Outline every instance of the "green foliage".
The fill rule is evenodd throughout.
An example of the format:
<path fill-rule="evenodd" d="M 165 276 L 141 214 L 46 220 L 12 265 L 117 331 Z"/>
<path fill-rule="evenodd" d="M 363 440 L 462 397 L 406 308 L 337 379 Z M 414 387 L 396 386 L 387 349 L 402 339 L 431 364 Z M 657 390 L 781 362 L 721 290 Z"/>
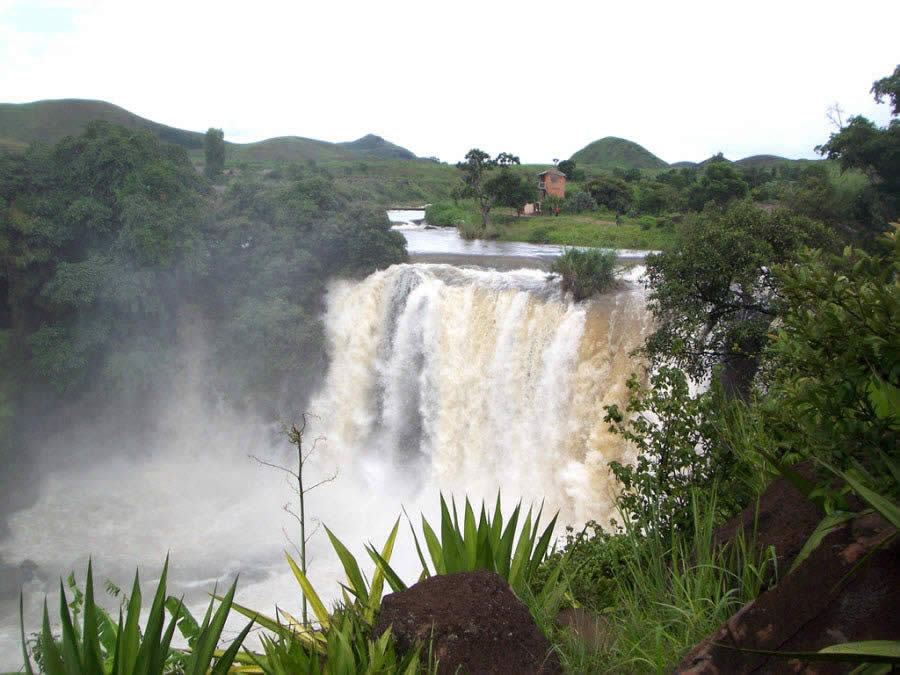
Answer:
<path fill-rule="evenodd" d="M 458 204 L 451 202 L 436 202 L 427 206 L 425 210 L 425 219 L 428 224 L 437 226 L 452 227 L 457 227 L 463 224 L 467 223 L 471 224 L 471 218 L 469 210 Z"/>
<path fill-rule="evenodd" d="M 462 173 L 463 185 L 459 193 L 462 197 L 471 197 L 479 204 L 484 228 L 489 226 L 489 212 L 493 206 L 498 204 L 519 208 L 533 197 L 534 191 L 517 176 L 510 171 L 510 166 L 520 164 L 519 158 L 503 151 L 493 161 L 488 154 L 474 147 L 465 156 L 465 162 L 458 162 L 457 167 Z M 499 167 L 501 172 L 499 177 L 489 178 L 488 173 Z"/>
<path fill-rule="evenodd" d="M 690 187 L 686 198 L 688 207 L 695 211 L 701 211 L 707 203 L 712 202 L 720 206 L 724 206 L 733 200 L 741 199 L 748 194 L 749 188 L 739 172 L 728 163 L 721 161 L 713 161 L 707 165 L 699 183 Z"/>
<path fill-rule="evenodd" d="M 632 464 L 610 463 L 610 470 L 623 489 L 617 501 L 621 511 L 639 530 L 667 532 L 671 529 L 683 530 L 694 524 L 690 508 L 693 490 L 711 491 L 715 485 L 731 478 L 735 457 L 717 441 L 716 419 L 720 404 L 713 392 L 690 396 L 686 375 L 680 370 L 662 365 L 651 374 L 648 387 L 643 387 L 635 374 L 628 380 L 629 400 L 624 412 L 615 405 L 607 406 L 604 420 L 610 424 L 610 430 L 626 439 L 636 451 L 636 462 Z"/>
<path fill-rule="evenodd" d="M 92 569 L 89 562 L 84 593 L 79 592 L 71 576 L 69 585 L 76 595 L 70 605 L 61 580 L 60 585 L 60 603 L 61 639 L 55 638 L 52 634 L 45 600 L 42 630 L 33 654 L 39 657 L 40 670 L 51 675 L 75 673 L 125 675 L 136 673 L 156 674 L 169 672 L 175 667 L 186 674 L 197 675 L 228 672 L 240 646 L 253 624 L 252 620 L 224 652 L 217 652 L 216 648 L 233 599 L 236 583 L 232 585 L 213 616 L 211 602 L 203 622 L 192 632 L 193 642 L 188 654 L 169 647 L 178 621 L 186 612 L 179 602 L 166 601 L 167 558 L 143 631 L 139 627 L 142 599 L 138 576 L 136 575 L 124 618 L 120 609 L 118 623 L 94 601 Z M 26 646 L 21 597 L 20 600 L 20 619 L 25 671 L 31 675 L 33 670 Z M 165 627 L 165 610 L 167 603 L 174 609 L 171 620 Z M 77 618 L 83 612 L 82 626 L 78 627 Z"/>
<path fill-rule="evenodd" d="M 896 233 L 890 236 L 891 250 L 882 257 L 847 247 L 841 256 L 809 251 L 800 255 L 798 264 L 779 267 L 781 321 L 766 354 L 770 360 L 769 396 L 765 407 L 771 431 L 784 453 L 789 450 L 822 459 L 841 468 L 864 467 L 888 479 L 890 474 L 883 458 L 896 458 L 900 439 L 900 295 Z"/>
<path fill-rule="evenodd" d="M 633 194 L 629 185 L 623 179 L 607 176 L 600 176 L 593 179 L 584 186 L 597 203 L 606 207 L 616 213 L 622 213 L 628 210 L 633 201 Z"/>
<path fill-rule="evenodd" d="M 615 598 L 605 615 L 616 631 L 596 659 L 606 672 L 670 672 L 687 650 L 706 637 L 764 589 L 774 563 L 774 552 L 770 550 L 757 554 L 755 545 L 740 535 L 727 552 L 714 545 L 712 538 L 714 519 L 709 515 L 717 512 L 715 491 L 707 493 L 698 490 L 693 495 L 690 508 L 693 537 L 655 530 L 645 534 L 634 527 L 625 534 L 624 566 L 617 573 Z"/>
<path fill-rule="evenodd" d="M 647 273 L 650 292 L 648 304 L 657 321 L 657 328 L 647 340 L 644 351 L 655 364 L 670 360 L 695 378 L 704 377 L 718 363 L 745 363 L 756 356 L 764 345 L 769 326 L 778 312 L 775 300 L 778 282 L 772 270 L 775 265 L 793 261 L 803 246 L 831 246 L 835 238 L 819 224 L 781 210 L 766 212 L 748 203 L 739 203 L 723 212 L 709 212 L 686 220 L 678 227 L 674 249 L 647 257 Z"/>
<path fill-rule="evenodd" d="M 557 168 L 565 175 L 567 180 L 574 181 L 583 180 L 584 176 L 584 171 L 577 168 L 575 160 L 570 159 L 568 160 L 564 160 L 559 163 Z"/>
<path fill-rule="evenodd" d="M 892 108 L 892 115 L 896 116 L 900 114 L 900 65 L 898 65 L 892 74 L 874 82 L 870 91 L 878 103 L 882 103 L 884 97 L 889 97 Z"/>
<path fill-rule="evenodd" d="M 376 567 L 370 584 L 354 556 L 332 532 L 326 531 L 345 572 L 344 602 L 330 614 L 306 575 L 288 554 L 288 563 L 317 620 L 317 630 L 276 607 L 276 618 L 233 603 L 234 610 L 251 618 L 275 635 L 263 639 L 265 656 L 253 656 L 254 663 L 267 673 L 308 672 L 339 673 L 418 672 L 420 658 L 418 649 L 400 659 L 389 644 L 389 634 L 371 636 L 372 628 L 380 607 L 385 582 L 396 592 L 405 589 L 406 585 L 389 565 L 399 525 L 399 518 L 380 551 L 370 544 L 365 547 Z M 517 505 L 505 527 L 498 494 L 493 516 L 482 506 L 478 520 L 467 498 L 461 524 L 454 501 L 450 510 L 442 495 L 440 536 L 422 517 L 422 532 L 435 575 L 486 569 L 497 572 L 529 606 L 532 613 L 557 611 L 566 589 L 558 568 L 547 575 L 538 593 L 531 592 L 530 587 L 539 567 L 546 558 L 556 520 L 555 516 L 543 531 L 538 532 L 542 508 L 535 516 L 530 508 L 520 529 L 519 524 L 521 504 Z M 423 553 L 419 538 L 413 529 L 414 542 L 422 565 L 422 578 L 432 575 Z"/>
<path fill-rule="evenodd" d="M 324 365 L 322 328 L 317 318 L 329 277 L 357 276 L 406 259 L 404 237 L 392 231 L 383 211 L 355 204 L 354 193 L 317 168 L 287 167 L 285 180 L 258 182 L 244 176 L 230 183 L 223 198 L 214 206 L 209 186 L 197 175 L 182 148 L 162 145 L 148 132 L 136 133 L 104 123 L 91 123 L 81 137 L 65 139 L 52 148 L 35 148 L 20 157 L 3 159 L 0 168 L 0 288 L 4 289 L 0 319 L 12 332 L 3 357 L 19 364 L 17 376 L 33 388 L 49 384 L 62 396 L 152 392 L 176 366 L 172 348 L 185 318 L 201 317 L 208 334 L 216 336 L 210 380 L 226 384 L 236 400 L 287 383 L 292 397 L 309 388 Z M 42 394 L 50 411 L 55 402 Z"/>
<path fill-rule="evenodd" d="M 507 166 L 502 166 L 498 173 L 485 182 L 485 190 L 491 198 L 493 205 L 511 207 L 520 211 L 526 204 L 537 200 L 538 190 L 533 181 L 515 173 Z"/>
<path fill-rule="evenodd" d="M 591 211 L 597 208 L 597 204 L 588 192 L 580 191 L 567 199 L 565 203 L 565 211 L 578 214 L 586 211 Z"/>
<path fill-rule="evenodd" d="M 583 249 L 566 249 L 563 254 L 554 261 L 551 267 L 551 271 L 561 276 L 563 289 L 572 292 L 575 299 L 580 300 L 586 299 L 595 293 L 604 291 L 611 287 L 615 282 L 614 270 L 616 255 L 614 251 L 606 251 L 599 249 Z"/>
<path fill-rule="evenodd" d="M 817 147 L 816 151 L 830 159 L 838 159 L 843 170 L 854 168 L 862 170 L 873 179 L 874 187 L 881 199 L 889 220 L 895 218 L 900 211 L 900 120 L 894 119 L 886 128 L 880 128 L 863 116 L 854 116 L 837 132 L 832 134 L 826 143 Z M 900 78 L 900 65 L 892 75 L 875 82 L 871 90 L 879 103 L 885 95 L 891 99 L 893 117 L 898 115 L 898 82 Z"/>

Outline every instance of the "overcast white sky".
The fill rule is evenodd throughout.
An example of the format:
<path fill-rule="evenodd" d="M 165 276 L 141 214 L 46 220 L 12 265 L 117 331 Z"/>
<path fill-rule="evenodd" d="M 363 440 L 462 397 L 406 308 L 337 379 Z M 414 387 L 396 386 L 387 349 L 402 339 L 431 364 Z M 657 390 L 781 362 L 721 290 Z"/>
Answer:
<path fill-rule="evenodd" d="M 515 153 L 529 164 L 564 158 L 603 136 L 621 136 L 639 143 L 666 161 L 701 160 L 720 150 L 731 159 L 762 153 L 809 158 L 832 130 L 824 114 L 837 101 L 848 114 L 863 114 L 883 125 L 889 120 L 887 105 L 876 105 L 868 91 L 873 81 L 890 74 L 900 61 L 900 1 L 845 2 L 793 0 L 644 2 L 494 0 L 270 1 L 233 3 L 198 0 L 0 0 L 0 103 L 71 97 L 107 100 L 154 121 L 197 131 L 221 126 L 228 141 L 249 142 L 285 134 L 342 142 L 373 132 L 420 155 L 455 162 L 471 147 Z"/>

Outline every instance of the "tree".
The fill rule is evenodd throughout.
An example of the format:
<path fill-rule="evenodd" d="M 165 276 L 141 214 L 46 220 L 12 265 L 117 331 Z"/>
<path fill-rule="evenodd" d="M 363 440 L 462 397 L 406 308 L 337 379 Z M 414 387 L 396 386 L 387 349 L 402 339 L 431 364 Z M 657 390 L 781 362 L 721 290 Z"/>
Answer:
<path fill-rule="evenodd" d="M 880 199 L 885 215 L 872 229 L 880 231 L 886 222 L 895 218 L 900 211 L 900 120 L 894 118 L 886 128 L 880 128 L 863 116 L 855 116 L 850 118 L 846 126 L 831 135 L 827 143 L 816 147 L 816 151 L 830 159 L 839 159 L 842 170 L 860 169 L 869 177 Z M 892 106 L 892 116 L 896 118 L 900 112 L 900 65 L 893 74 L 875 82 L 871 90 L 877 102 L 881 103 L 885 96 L 889 98 Z"/>
<path fill-rule="evenodd" d="M 699 184 L 694 185 L 689 189 L 687 199 L 688 205 L 692 210 L 701 211 L 707 203 L 711 201 L 722 206 L 735 199 L 740 199 L 746 196 L 749 189 L 739 173 L 731 165 L 724 161 L 712 161 L 707 165 Z"/>
<path fill-rule="evenodd" d="M 498 174 L 485 181 L 485 191 L 490 196 L 492 205 L 515 208 L 520 215 L 525 204 L 535 201 L 537 197 L 537 187 L 534 182 L 512 172 L 508 167 L 504 166 L 500 170 Z"/>
<path fill-rule="evenodd" d="M 573 180 L 576 167 L 576 162 L 570 159 L 568 160 L 564 160 L 559 163 L 558 168 L 565 175 L 568 180 Z"/>
<path fill-rule="evenodd" d="M 224 133 L 222 129 L 209 128 L 204 137 L 205 165 L 205 175 L 211 179 L 221 175 L 224 169 L 226 148 L 224 140 Z"/>
<path fill-rule="evenodd" d="M 629 208 L 633 200 L 633 195 L 630 187 L 623 179 L 607 176 L 600 176 L 592 180 L 584 186 L 597 203 L 605 206 L 617 214 L 623 213 Z"/>
<path fill-rule="evenodd" d="M 507 176 L 502 181 L 492 183 L 492 188 L 488 189 L 488 173 L 498 167 L 508 172 L 510 166 L 520 164 L 519 158 L 509 153 L 501 152 L 493 161 L 488 154 L 474 147 L 465 156 L 465 162 L 459 162 L 456 167 L 463 172 L 463 186 L 459 193 L 462 197 L 471 197 L 478 202 L 481 212 L 484 229 L 489 225 L 489 211 L 495 203 L 495 196 L 511 197 L 516 192 L 516 202 L 519 196 L 515 189 L 509 193 L 506 188 L 515 188 L 514 182 Z M 527 198 L 522 204 L 528 201 Z"/>
<path fill-rule="evenodd" d="M 819 223 L 779 210 L 769 213 L 743 201 L 720 214 L 708 213 L 686 220 L 678 231 L 674 249 L 647 257 L 647 283 L 650 291 L 648 304 L 656 319 L 657 327 L 647 340 L 644 352 L 654 364 L 673 363 L 698 380 L 709 375 L 716 364 L 730 365 L 739 377 L 735 385 L 740 390 L 755 371 L 756 359 L 765 342 L 770 325 L 778 314 L 776 302 L 778 283 L 772 271 L 774 265 L 793 261 L 801 247 L 833 246 L 834 236 Z"/>
<path fill-rule="evenodd" d="M 875 82 L 870 91 L 874 96 L 877 103 L 883 103 L 882 98 L 886 96 L 890 99 L 892 107 L 892 116 L 900 115 L 900 65 L 897 65 L 892 75 L 889 76 Z"/>

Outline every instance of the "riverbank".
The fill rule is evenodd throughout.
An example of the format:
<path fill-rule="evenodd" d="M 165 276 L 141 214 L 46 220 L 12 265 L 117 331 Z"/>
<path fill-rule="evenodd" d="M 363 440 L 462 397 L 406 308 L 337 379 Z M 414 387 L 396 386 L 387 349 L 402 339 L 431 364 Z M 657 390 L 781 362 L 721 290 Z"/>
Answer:
<path fill-rule="evenodd" d="M 674 243 L 675 229 L 672 219 L 644 215 L 639 218 L 620 216 L 618 224 L 615 214 L 603 209 L 578 214 L 567 213 L 526 216 L 518 216 L 515 209 L 495 207 L 490 211 L 490 223 L 487 228 L 483 227 L 480 214 L 474 202 L 461 201 L 448 209 L 444 208 L 441 213 L 431 214 L 439 220 L 430 224 L 440 226 L 455 226 L 463 237 L 470 240 L 495 240 L 513 242 L 622 249 L 659 250 L 668 248 Z"/>

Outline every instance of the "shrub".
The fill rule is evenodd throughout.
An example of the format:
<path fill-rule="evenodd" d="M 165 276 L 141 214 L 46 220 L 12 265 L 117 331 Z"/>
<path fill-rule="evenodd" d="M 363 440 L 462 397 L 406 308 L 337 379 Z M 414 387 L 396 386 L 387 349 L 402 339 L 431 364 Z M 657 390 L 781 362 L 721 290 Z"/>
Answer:
<path fill-rule="evenodd" d="M 550 243 L 550 228 L 546 227 L 538 227 L 529 234 L 528 239 L 529 243 L 544 244 Z"/>
<path fill-rule="evenodd" d="M 640 217 L 639 222 L 640 226 L 642 230 L 648 230 L 657 224 L 657 219 L 651 216 L 645 216 Z"/>
<path fill-rule="evenodd" d="M 616 258 L 615 252 L 598 249 L 567 249 L 561 256 L 554 261 L 550 271 L 561 275 L 563 289 L 572 292 L 576 300 L 581 300 L 589 297 L 595 293 L 605 290 L 612 286 L 615 280 L 614 273 L 614 266 Z"/>
<path fill-rule="evenodd" d="M 471 224 L 470 214 L 463 206 L 449 202 L 437 202 L 427 206 L 425 212 L 425 219 L 428 224 L 438 226 L 446 226 L 459 227 L 465 224 Z"/>
<path fill-rule="evenodd" d="M 593 199 L 589 193 L 580 190 L 567 200 L 565 206 L 565 211 L 573 213 L 581 213 L 585 211 L 591 211 L 597 208 L 597 202 Z"/>

